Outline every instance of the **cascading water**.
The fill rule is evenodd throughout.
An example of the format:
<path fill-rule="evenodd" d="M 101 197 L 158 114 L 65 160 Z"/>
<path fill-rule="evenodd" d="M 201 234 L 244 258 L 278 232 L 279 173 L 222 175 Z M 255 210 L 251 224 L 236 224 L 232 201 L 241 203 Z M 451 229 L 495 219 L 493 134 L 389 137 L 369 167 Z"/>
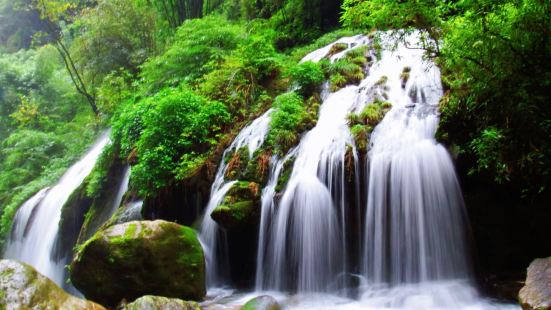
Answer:
<path fill-rule="evenodd" d="M 211 190 L 211 194 L 201 224 L 199 237 L 202 244 L 206 259 L 207 281 L 207 286 L 211 287 L 223 285 L 229 273 L 229 266 L 227 254 L 227 246 L 225 233 L 211 217 L 210 215 L 223 201 L 224 197 L 235 181 L 227 181 L 224 179 L 228 166 L 224 159 L 232 152 L 247 146 L 249 158 L 251 158 L 256 150 L 262 145 L 265 139 L 269 128 L 271 108 L 249 125 L 242 129 L 230 146 L 225 150 L 214 180 Z"/>
<path fill-rule="evenodd" d="M 363 267 L 364 274 L 369 282 L 397 284 L 421 282 L 429 280 L 454 279 L 470 277 L 466 230 L 467 224 L 462 197 L 451 159 L 444 147 L 436 142 L 434 138 L 438 122 L 437 107 L 443 93 L 438 68 L 432 64 L 422 61 L 422 51 L 408 49 L 401 44 L 396 51 L 384 51 L 381 61 L 371 67 L 370 75 L 376 79 L 384 75 L 388 77 L 387 84 L 388 100 L 394 105 L 372 134 L 369 155 L 369 172 Z M 409 78 L 405 84 L 400 76 L 406 66 L 409 70 Z M 370 79 L 364 87 L 371 88 Z"/>
<path fill-rule="evenodd" d="M 83 158 L 69 168 L 56 185 L 48 190 L 42 190 L 24 204 L 18 211 L 14 219 L 14 228 L 11 233 L 5 253 L 6 258 L 15 259 L 25 262 L 36 268 L 39 272 L 53 280 L 60 286 L 64 286 L 64 268 L 66 262 L 53 259 L 52 250 L 58 231 L 58 226 L 61 215 L 61 209 L 71 194 L 83 181 L 93 168 L 98 157 L 109 140 L 107 132 L 100 137 Z"/>
<path fill-rule="evenodd" d="M 449 154 L 434 138 L 438 121 L 438 103 L 442 93 L 439 70 L 434 64 L 424 60 L 422 51 L 399 44 L 397 48 L 382 51 L 376 61 L 369 66 L 366 78 L 357 86 L 349 86 L 331 94 L 325 89 L 317 125 L 303 136 L 298 146 L 283 158 L 273 157 L 269 181 L 263 190 L 256 277 L 256 293 L 237 300 L 235 305 L 267 290 L 289 309 L 476 309 L 518 308 L 517 306 L 494 303 L 479 297 L 470 280 L 472 273 L 469 262 L 466 215 L 460 190 Z M 358 113 L 376 100 L 389 101 L 393 106 L 372 134 L 365 165 L 364 181 L 358 179 L 361 164 L 347 122 L 348 113 Z M 355 299 L 351 299 L 342 291 L 350 284 L 339 277 L 359 270 L 347 265 L 348 246 L 346 226 L 356 220 L 363 225 L 362 250 L 358 254 L 360 283 Z M 365 35 L 341 39 L 306 56 L 303 60 L 318 61 L 325 57 L 336 42 L 348 44 L 348 49 L 330 57 L 332 61 L 344 55 L 348 50 L 368 43 Z M 290 179 L 282 197 L 276 198 L 275 188 L 285 162 L 296 157 Z M 352 154 L 355 181 L 345 183 L 345 157 Z M 308 293 L 290 299 L 274 291 Z M 414 34 L 408 38 L 408 46 L 414 46 L 416 39 Z M 353 186 L 356 195 L 350 198 L 347 186 Z M 371 50 L 371 56 L 375 58 L 376 52 Z M 364 206 L 358 208 L 360 198 Z M 346 212 L 346 205 L 354 211 Z"/>
<path fill-rule="evenodd" d="M 296 290 L 300 292 L 317 291 L 335 291 L 344 287 L 344 282 L 341 274 L 347 270 L 347 247 L 345 225 L 347 218 L 346 207 L 350 201 L 347 192 L 345 179 L 346 155 L 349 150 L 352 155 L 354 168 L 358 166 L 358 158 L 353 139 L 347 124 L 347 115 L 359 107 L 356 100 L 357 88 L 352 86 L 328 95 L 320 108 L 318 121 L 315 127 L 302 138 L 296 150 L 296 157 L 291 176 L 276 212 L 274 212 L 274 190 L 269 187 L 263 191 L 263 200 L 259 250 L 256 289 Z M 344 38 L 305 57 L 302 61 L 318 61 L 328 53 L 332 45 L 338 43 L 347 43 L 348 48 L 331 57 L 332 61 L 338 59 L 351 49 L 367 43 L 366 36 L 357 36 L 349 38 Z M 281 168 L 281 163 L 276 163 L 270 184 L 276 184 Z"/>

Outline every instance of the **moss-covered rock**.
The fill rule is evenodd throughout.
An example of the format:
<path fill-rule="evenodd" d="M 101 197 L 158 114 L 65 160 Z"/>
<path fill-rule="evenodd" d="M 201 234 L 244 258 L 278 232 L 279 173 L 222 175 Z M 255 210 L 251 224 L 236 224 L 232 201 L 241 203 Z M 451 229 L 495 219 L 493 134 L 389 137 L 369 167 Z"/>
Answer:
<path fill-rule="evenodd" d="M 368 48 L 367 46 L 361 46 L 347 52 L 344 57 L 330 64 L 322 64 L 327 77 L 328 76 L 330 84 L 330 91 L 335 92 L 347 85 L 357 84 L 365 78 L 365 66 L 369 63 L 370 59 L 367 54 Z"/>
<path fill-rule="evenodd" d="M 113 226 L 98 232 L 90 239 L 79 247 L 71 266 L 71 282 L 87 297 L 106 305 L 114 305 L 123 299 L 132 300 L 148 294 L 196 300 L 202 299 L 205 294 L 205 277 L 204 256 L 199 242 L 193 229 L 166 221 L 135 221 Z"/>
<path fill-rule="evenodd" d="M 139 298 L 134 301 L 133 302 L 123 306 L 121 310 L 154 310 L 158 309 L 173 310 L 201 310 L 200 304 L 190 301 L 186 301 L 174 298 L 169 298 L 157 296 L 148 295 Z"/>
<path fill-rule="evenodd" d="M 0 260 L 0 309 L 94 309 L 99 310 L 105 308 L 95 303 L 72 296 L 59 287 L 52 281 L 39 273 L 32 267 L 24 263 L 11 260 Z"/>
<path fill-rule="evenodd" d="M 374 129 L 382 120 L 386 114 L 391 108 L 392 105 L 388 102 L 379 100 L 375 100 L 375 101 L 365 106 L 365 108 L 358 114 L 354 113 L 348 114 L 348 123 L 357 148 L 361 152 L 365 153 L 369 144 L 369 137 Z"/>
<path fill-rule="evenodd" d="M 547 258 L 537 259 L 532 262 L 528 268 L 525 286 L 519 291 L 519 300 L 521 305 L 524 310 L 546 310 L 551 309 L 551 257 Z"/>
<path fill-rule="evenodd" d="M 280 310 L 281 308 L 277 301 L 272 297 L 267 295 L 262 295 L 264 296 L 259 296 L 248 301 L 242 308 L 242 310 Z"/>
<path fill-rule="evenodd" d="M 223 203 L 214 210 L 211 214 L 212 218 L 223 227 L 230 230 L 244 228 L 250 225 L 254 225 L 258 223 L 260 212 L 260 192 L 261 190 L 259 184 L 254 182 L 240 181 L 234 184 L 227 193 Z"/>

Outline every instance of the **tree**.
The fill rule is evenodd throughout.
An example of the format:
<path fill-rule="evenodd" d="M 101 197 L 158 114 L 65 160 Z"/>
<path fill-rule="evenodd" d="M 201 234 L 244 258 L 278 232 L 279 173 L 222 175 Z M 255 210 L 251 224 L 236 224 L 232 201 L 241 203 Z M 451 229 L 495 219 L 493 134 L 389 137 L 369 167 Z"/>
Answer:
<path fill-rule="evenodd" d="M 72 56 L 64 41 L 62 30 L 60 23 L 65 22 L 70 15 L 70 11 L 75 8 L 75 4 L 68 2 L 61 2 L 54 0 L 34 0 L 33 3 L 34 7 L 39 13 L 41 18 L 44 22 L 48 33 L 47 34 L 59 53 L 63 61 L 77 92 L 85 97 L 95 115 L 99 115 L 99 110 L 96 103 L 96 97 L 93 91 L 91 93 L 78 69 Z"/>

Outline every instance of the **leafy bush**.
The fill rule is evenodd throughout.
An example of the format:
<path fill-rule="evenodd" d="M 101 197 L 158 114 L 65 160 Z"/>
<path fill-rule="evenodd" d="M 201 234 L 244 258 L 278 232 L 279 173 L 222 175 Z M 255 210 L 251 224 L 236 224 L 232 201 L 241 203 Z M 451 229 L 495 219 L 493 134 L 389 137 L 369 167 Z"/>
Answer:
<path fill-rule="evenodd" d="M 307 121 L 309 117 L 302 98 L 297 94 L 293 92 L 290 92 L 276 97 L 273 105 L 274 111 L 271 116 L 270 130 L 268 136 L 268 142 L 273 148 L 277 152 L 281 154 L 285 153 L 288 149 L 298 142 L 299 134 L 307 128 Z"/>
<path fill-rule="evenodd" d="M 222 128 L 230 119 L 226 107 L 218 102 L 211 102 L 186 88 L 165 88 L 153 96 L 145 99 L 137 105 L 139 110 L 147 106 L 141 120 L 142 131 L 135 145 L 139 162 L 133 168 L 133 182 L 143 195 L 154 195 L 155 190 L 164 187 L 179 174 L 186 175 L 180 170 L 198 166 L 197 156 L 206 152 L 217 143 L 217 138 Z M 136 137 L 127 137 L 124 141 L 132 141 Z M 128 113 L 133 116 L 137 113 Z"/>
<path fill-rule="evenodd" d="M 299 87 L 301 95 L 306 98 L 313 94 L 314 92 L 318 91 L 320 85 L 325 79 L 324 73 L 321 68 L 319 64 L 309 61 L 307 61 L 294 66 L 289 69 L 289 75 L 291 78 L 292 83 L 293 83 Z"/>
<path fill-rule="evenodd" d="M 237 48 L 244 35 L 244 27 L 236 23 L 232 23 L 221 17 L 212 16 L 205 18 L 185 21 L 178 29 L 173 39 L 172 45 L 161 55 L 150 59 L 143 66 L 141 75 L 150 88 L 160 88 L 164 85 L 175 86 L 184 81 L 192 81 L 211 71 L 217 67 L 230 52 Z"/>

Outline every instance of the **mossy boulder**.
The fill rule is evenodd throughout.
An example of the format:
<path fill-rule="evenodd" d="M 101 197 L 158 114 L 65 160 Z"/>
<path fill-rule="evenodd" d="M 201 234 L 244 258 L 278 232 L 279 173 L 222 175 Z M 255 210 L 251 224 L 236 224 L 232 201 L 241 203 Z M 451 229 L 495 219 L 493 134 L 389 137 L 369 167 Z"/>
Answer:
<path fill-rule="evenodd" d="M 528 267 L 525 285 L 519 292 L 519 302 L 524 310 L 544 310 L 551 309 L 551 257 L 547 258 L 535 259 Z"/>
<path fill-rule="evenodd" d="M 215 209 L 211 214 L 211 217 L 224 228 L 231 230 L 243 228 L 258 223 L 260 212 L 260 195 L 261 190 L 259 184 L 254 182 L 237 181 L 230 189 L 227 193 L 222 204 Z"/>
<path fill-rule="evenodd" d="M 154 310 L 158 309 L 171 310 L 200 310 L 202 309 L 198 303 L 190 301 L 186 301 L 174 298 L 169 298 L 157 296 L 148 295 L 139 298 L 133 302 L 126 305 L 122 307 L 121 306 L 122 310 Z"/>
<path fill-rule="evenodd" d="M 112 226 L 104 230 L 100 230 L 90 239 L 79 247 L 70 268 L 72 282 L 86 297 L 106 305 L 115 305 L 123 299 L 132 300 L 145 295 L 156 295 L 194 300 L 201 300 L 205 294 L 205 275 L 204 256 L 199 242 L 193 229 L 166 221 L 156 221 L 135 221 Z"/>
<path fill-rule="evenodd" d="M 242 308 L 242 310 L 280 310 L 281 308 L 277 301 L 272 297 L 267 295 L 262 295 L 264 296 L 259 296 L 248 301 Z"/>
<path fill-rule="evenodd" d="M 32 267 L 24 263 L 12 260 L 0 260 L 0 309 L 93 309 L 97 310 L 104 309 L 101 305 L 72 296 L 67 293 L 48 278 L 40 274 Z"/>

